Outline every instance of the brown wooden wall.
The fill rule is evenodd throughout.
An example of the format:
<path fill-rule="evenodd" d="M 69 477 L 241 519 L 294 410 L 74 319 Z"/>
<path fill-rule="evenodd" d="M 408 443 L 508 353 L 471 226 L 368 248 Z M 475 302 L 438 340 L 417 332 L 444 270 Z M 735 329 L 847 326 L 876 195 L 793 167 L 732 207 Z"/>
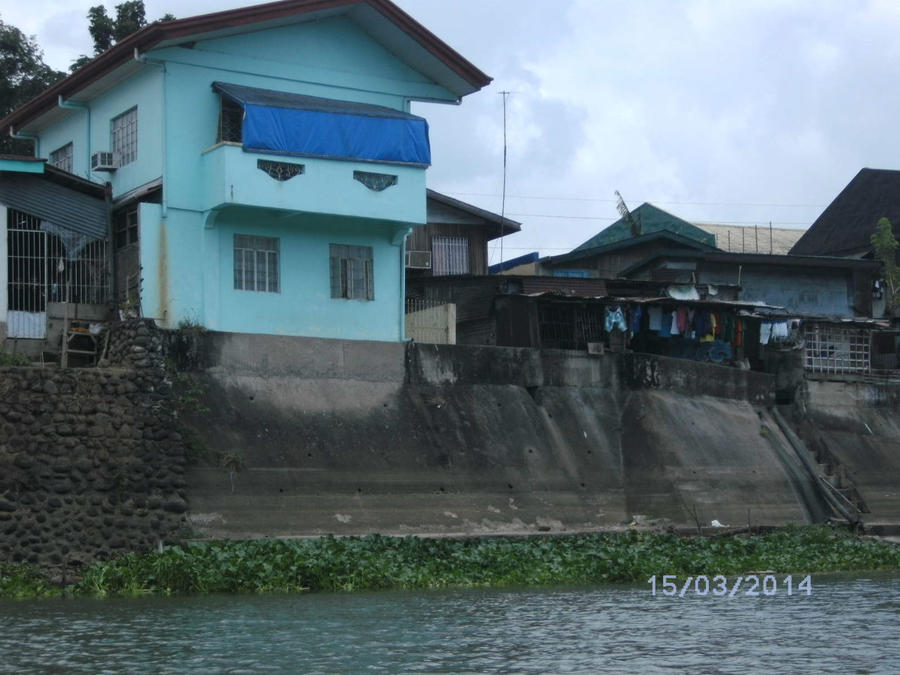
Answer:
<path fill-rule="evenodd" d="M 487 256 L 487 243 L 484 226 L 475 226 L 452 223 L 430 223 L 424 226 L 415 227 L 407 242 L 407 251 L 432 251 L 432 240 L 435 236 L 462 237 L 468 238 L 469 246 L 469 274 L 478 275 L 484 275 L 488 273 Z M 408 270 L 418 276 L 432 276 L 431 270 Z"/>

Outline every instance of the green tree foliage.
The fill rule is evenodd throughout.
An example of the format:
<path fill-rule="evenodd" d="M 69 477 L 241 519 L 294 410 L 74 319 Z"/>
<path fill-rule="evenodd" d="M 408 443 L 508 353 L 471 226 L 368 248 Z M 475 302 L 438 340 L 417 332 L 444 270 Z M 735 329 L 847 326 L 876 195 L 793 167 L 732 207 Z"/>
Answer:
<path fill-rule="evenodd" d="M 144 4 L 144 0 L 127 0 L 115 6 L 115 17 L 110 16 L 103 5 L 92 6 L 89 10 L 87 16 L 89 23 L 88 29 L 94 44 L 94 56 L 81 55 L 70 67 L 70 71 L 74 72 L 90 61 L 133 33 L 141 29 L 147 24 Z M 159 21 L 169 21 L 175 19 L 173 15 L 167 13 Z"/>
<path fill-rule="evenodd" d="M 32 37 L 25 36 L 18 28 L 4 23 L 0 19 L 0 118 L 4 117 L 13 110 L 19 107 L 63 77 L 64 73 L 55 71 L 43 62 L 43 53 Z M 14 139 L 4 134 L 0 139 L 0 153 L 28 155 L 32 154 L 32 142 Z"/>
<path fill-rule="evenodd" d="M 897 258 L 898 241 L 894 234 L 891 222 L 886 218 L 882 218 L 877 222 L 876 230 L 871 239 L 875 254 L 875 258 L 883 264 L 884 278 L 887 284 L 890 295 L 892 307 L 900 307 L 900 269 L 898 269 Z"/>

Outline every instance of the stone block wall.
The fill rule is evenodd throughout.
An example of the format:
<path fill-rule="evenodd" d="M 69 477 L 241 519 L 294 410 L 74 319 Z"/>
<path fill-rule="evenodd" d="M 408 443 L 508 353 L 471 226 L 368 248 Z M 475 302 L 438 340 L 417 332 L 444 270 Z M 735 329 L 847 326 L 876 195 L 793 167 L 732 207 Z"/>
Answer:
<path fill-rule="evenodd" d="M 120 325 L 110 336 L 103 369 L 0 368 L 0 560 L 23 561 L 74 576 L 80 565 L 127 551 L 144 551 L 181 536 L 187 504 L 185 496 L 185 457 L 180 435 L 175 430 L 168 384 L 162 364 L 158 331 L 152 323 L 137 320 Z"/>

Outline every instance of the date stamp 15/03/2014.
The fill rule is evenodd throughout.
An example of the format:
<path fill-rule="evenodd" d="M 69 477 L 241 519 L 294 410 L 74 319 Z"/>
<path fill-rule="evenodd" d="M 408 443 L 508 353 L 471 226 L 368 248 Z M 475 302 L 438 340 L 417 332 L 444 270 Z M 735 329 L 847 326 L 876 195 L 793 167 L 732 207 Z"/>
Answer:
<path fill-rule="evenodd" d="M 654 575 L 647 580 L 653 596 L 659 595 L 683 598 L 687 595 L 726 597 L 747 596 L 804 595 L 808 596 L 812 594 L 812 585 L 811 574 L 798 579 L 790 575 L 780 577 L 773 574 L 749 574 L 728 579 L 725 575 L 707 575 L 689 576 L 681 579 L 676 575 Z"/>

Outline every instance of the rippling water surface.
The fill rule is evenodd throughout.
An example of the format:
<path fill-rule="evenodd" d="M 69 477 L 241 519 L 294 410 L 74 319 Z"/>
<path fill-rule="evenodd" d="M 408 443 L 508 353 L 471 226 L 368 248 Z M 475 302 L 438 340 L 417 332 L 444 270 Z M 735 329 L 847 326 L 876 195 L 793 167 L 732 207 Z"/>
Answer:
<path fill-rule="evenodd" d="M 799 672 L 900 673 L 900 577 L 813 578 L 812 595 L 779 593 L 770 597 L 652 596 L 648 586 L 536 590 L 488 590 L 206 597 L 157 599 L 57 600 L 0 603 L 0 673 L 92 673 L 475 672 L 795 673 Z"/>

